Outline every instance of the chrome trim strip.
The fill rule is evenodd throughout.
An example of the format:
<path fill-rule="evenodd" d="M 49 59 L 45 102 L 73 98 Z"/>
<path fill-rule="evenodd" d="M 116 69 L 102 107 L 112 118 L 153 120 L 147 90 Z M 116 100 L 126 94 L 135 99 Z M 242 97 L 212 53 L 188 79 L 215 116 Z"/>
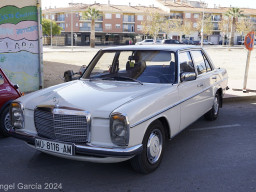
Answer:
<path fill-rule="evenodd" d="M 142 120 L 138 121 L 138 122 L 131 125 L 130 128 L 134 128 L 134 127 L 139 125 L 159 115 L 162 113 L 163 113 L 179 105 L 180 104 L 181 104 L 194 97 L 204 92 L 212 87 L 213 87 L 218 84 L 222 82 L 227 79 L 229 78 L 225 78 L 221 80 L 222 81 L 217 82 L 211 86 L 210 86 L 195 94 L 178 102 L 158 112 Z"/>
<path fill-rule="evenodd" d="M 76 152 L 80 153 L 89 154 L 105 155 L 112 156 L 132 156 L 137 154 L 142 151 L 143 147 L 142 146 L 144 145 L 140 144 L 135 146 L 127 148 L 108 148 L 93 146 L 94 145 L 90 146 L 76 145 L 75 144 Z"/>
<path fill-rule="evenodd" d="M 114 148 L 108 147 L 102 147 L 91 145 L 84 145 L 74 144 L 75 148 L 75 154 L 89 155 L 92 156 L 111 157 L 131 157 L 140 153 L 143 149 L 143 145 L 141 144 L 126 148 L 118 148 L 112 147 Z M 14 138 L 20 139 L 29 143 L 33 146 L 35 144 L 35 140 L 36 138 L 40 139 L 44 139 L 46 138 L 41 138 L 34 134 L 21 131 L 17 131 L 11 130 L 10 131 L 11 136 L 16 137 Z M 51 140 L 47 139 L 47 140 L 55 142 L 60 142 L 56 140 Z"/>

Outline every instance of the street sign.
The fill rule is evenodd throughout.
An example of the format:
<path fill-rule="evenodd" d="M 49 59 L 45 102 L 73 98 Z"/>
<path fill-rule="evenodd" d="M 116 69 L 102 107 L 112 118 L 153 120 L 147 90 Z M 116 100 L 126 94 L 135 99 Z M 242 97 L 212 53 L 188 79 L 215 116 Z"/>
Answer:
<path fill-rule="evenodd" d="M 244 92 L 248 91 L 246 90 L 248 75 L 250 60 L 251 55 L 251 51 L 252 51 L 254 47 L 254 43 L 255 33 L 256 32 L 252 31 L 250 32 L 246 35 L 244 44 L 245 44 L 246 49 L 248 49 L 247 61 L 246 63 L 245 74 L 244 79 L 243 92 Z"/>
<path fill-rule="evenodd" d="M 247 50 L 248 49 L 250 51 L 252 51 L 254 47 L 254 43 L 255 33 L 256 32 L 252 31 L 250 32 L 246 35 L 244 43 Z"/>

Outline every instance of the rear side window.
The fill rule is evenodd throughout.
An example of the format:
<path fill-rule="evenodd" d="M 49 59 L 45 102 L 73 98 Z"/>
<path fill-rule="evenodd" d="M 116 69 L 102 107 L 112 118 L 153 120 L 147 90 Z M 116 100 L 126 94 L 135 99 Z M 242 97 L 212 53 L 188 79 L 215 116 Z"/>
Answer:
<path fill-rule="evenodd" d="M 0 85 L 4 84 L 4 79 L 2 75 L 0 73 Z"/>
<path fill-rule="evenodd" d="M 203 56 L 201 51 L 191 51 L 191 54 L 195 65 L 198 73 L 198 75 L 202 74 L 207 72 L 207 66 L 206 68 L 205 58 Z"/>
<path fill-rule="evenodd" d="M 179 54 L 180 71 L 180 73 L 187 72 L 195 72 L 194 66 L 189 52 L 183 52 Z"/>

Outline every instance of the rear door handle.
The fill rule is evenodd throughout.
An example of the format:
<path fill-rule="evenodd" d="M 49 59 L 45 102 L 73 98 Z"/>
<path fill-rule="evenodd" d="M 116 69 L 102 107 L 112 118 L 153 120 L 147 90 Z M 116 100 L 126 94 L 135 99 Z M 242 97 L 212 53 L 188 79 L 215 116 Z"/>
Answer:
<path fill-rule="evenodd" d="M 197 87 L 203 87 L 205 85 L 201 84 L 198 84 Z"/>
<path fill-rule="evenodd" d="M 213 77 L 212 78 L 212 79 L 217 80 L 217 77 L 215 76 Z"/>

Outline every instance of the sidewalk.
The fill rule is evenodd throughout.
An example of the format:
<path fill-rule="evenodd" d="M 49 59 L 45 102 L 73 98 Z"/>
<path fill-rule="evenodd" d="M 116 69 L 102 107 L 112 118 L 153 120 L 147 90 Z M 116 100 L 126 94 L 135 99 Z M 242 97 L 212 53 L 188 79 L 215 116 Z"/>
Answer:
<path fill-rule="evenodd" d="M 243 80 L 230 80 L 229 78 L 228 84 L 229 90 L 227 90 L 225 95 L 224 96 L 224 101 L 237 101 L 252 100 L 256 100 L 256 79 L 248 79 L 247 83 L 247 87 L 246 87 L 247 92 L 245 94 L 242 89 L 243 89 Z"/>

